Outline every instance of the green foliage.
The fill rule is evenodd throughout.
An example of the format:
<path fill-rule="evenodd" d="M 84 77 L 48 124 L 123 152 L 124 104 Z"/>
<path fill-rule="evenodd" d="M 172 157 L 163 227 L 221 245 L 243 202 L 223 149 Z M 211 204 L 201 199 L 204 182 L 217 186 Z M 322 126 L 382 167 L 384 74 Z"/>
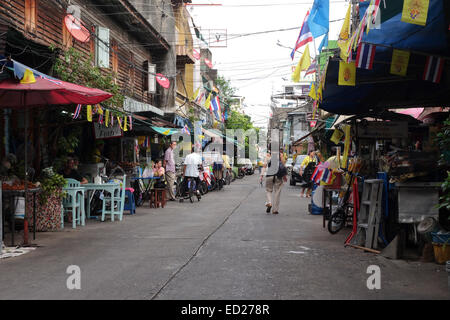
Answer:
<path fill-rule="evenodd" d="M 232 98 L 235 94 L 237 90 L 237 89 L 232 86 L 230 81 L 219 75 L 215 81 L 216 85 L 220 92 L 221 98 L 222 98 L 224 103 L 228 105 L 233 101 L 233 98 Z"/>
<path fill-rule="evenodd" d="M 443 184 L 441 186 L 443 193 L 443 194 L 440 198 L 439 208 L 445 208 L 449 210 L 450 210 L 450 171 L 447 172 L 447 177 Z"/>
<path fill-rule="evenodd" d="M 39 199 L 41 205 L 45 205 L 50 197 L 55 196 L 61 198 L 65 195 L 62 189 L 66 184 L 65 178 L 61 175 L 53 172 L 53 170 L 51 167 L 43 170 L 41 177 L 40 176 L 41 188 L 42 190 L 40 194 Z"/>
<path fill-rule="evenodd" d="M 124 96 L 120 93 L 120 87 L 114 81 L 116 75 L 108 69 L 102 69 L 96 66 L 95 65 L 92 55 L 88 56 L 73 48 L 69 48 L 62 57 L 58 57 L 54 65 L 54 70 L 55 72 L 61 80 L 74 83 L 92 88 L 97 88 L 113 94 L 113 97 L 101 103 L 111 108 L 123 105 Z"/>
<path fill-rule="evenodd" d="M 437 135 L 436 139 L 438 144 L 441 151 L 440 164 L 448 166 L 450 163 L 450 116 L 444 121 L 444 125 L 442 129 Z M 442 185 L 442 189 L 443 193 L 440 199 L 439 208 L 443 208 L 450 209 L 450 171 L 447 171 L 447 175 L 446 179 Z"/>
<path fill-rule="evenodd" d="M 441 151 L 440 163 L 442 164 L 449 165 L 450 163 L 450 116 L 444 121 L 444 125 L 440 132 L 436 135 L 436 140 Z"/>

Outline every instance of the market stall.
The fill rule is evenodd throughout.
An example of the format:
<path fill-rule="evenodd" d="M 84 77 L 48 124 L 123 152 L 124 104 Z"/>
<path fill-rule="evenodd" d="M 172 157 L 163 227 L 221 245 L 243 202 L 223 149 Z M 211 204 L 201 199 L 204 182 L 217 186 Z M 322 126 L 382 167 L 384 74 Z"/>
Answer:
<path fill-rule="evenodd" d="M 28 244 L 28 233 L 30 213 L 28 201 L 31 195 L 34 200 L 37 193 L 41 192 L 40 198 L 44 198 L 48 202 L 53 194 L 61 196 L 60 191 L 63 185 L 58 186 L 60 176 L 49 170 L 42 170 L 44 174 L 40 182 L 41 190 L 37 188 L 40 184 L 30 184 L 30 180 L 33 180 L 36 170 L 30 167 L 30 155 L 34 156 L 32 146 L 29 140 L 30 136 L 36 137 L 29 127 L 30 113 L 36 109 L 47 108 L 51 105 L 92 104 L 98 103 L 113 96 L 101 90 L 89 88 L 51 78 L 27 68 L 18 81 L 11 72 L 11 77 L 0 82 L 0 108 L 13 109 L 23 114 L 23 158 L 19 156 L 20 148 L 15 157 L 18 165 L 14 168 L 17 172 L 11 172 L 11 163 L 2 162 L 3 178 L 7 179 L 4 185 L 7 189 L 3 194 L 13 193 L 13 205 L 8 208 L 9 215 L 15 215 L 17 211 L 16 201 L 21 194 L 24 199 L 24 213 L 23 218 L 24 244 Z M 35 200 L 32 206 L 38 217 L 51 212 L 56 216 L 49 220 L 60 221 L 61 208 L 58 202 L 59 210 L 36 210 L 37 206 Z M 35 231 L 39 220 L 35 218 L 32 223 Z M 13 224 L 9 226 L 14 235 L 15 229 Z M 46 203 L 46 209 L 51 208 L 52 204 Z"/>

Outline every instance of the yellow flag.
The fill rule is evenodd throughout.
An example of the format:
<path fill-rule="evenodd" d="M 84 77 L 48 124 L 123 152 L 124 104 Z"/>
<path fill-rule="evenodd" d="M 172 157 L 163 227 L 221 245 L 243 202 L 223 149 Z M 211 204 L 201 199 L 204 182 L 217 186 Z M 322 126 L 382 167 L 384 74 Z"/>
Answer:
<path fill-rule="evenodd" d="M 97 112 L 99 114 L 103 115 L 103 110 L 100 105 L 98 105 Z"/>
<path fill-rule="evenodd" d="M 339 66 L 339 70 L 338 85 L 345 86 L 355 86 L 356 78 L 356 66 L 354 61 L 349 63 L 343 62 L 345 61 L 340 61 Z"/>
<path fill-rule="evenodd" d="M 322 92 L 322 87 L 319 83 L 318 88 L 316 94 L 316 99 L 321 102 L 322 102 L 322 97 L 323 99 Z"/>
<path fill-rule="evenodd" d="M 92 107 L 91 105 L 87 105 L 87 118 L 89 122 L 92 122 Z"/>
<path fill-rule="evenodd" d="M 402 12 L 401 21 L 404 22 L 424 26 L 426 25 L 428 9 L 429 7 L 429 0 L 403 0 L 403 8 Z"/>
<path fill-rule="evenodd" d="M 211 92 L 206 100 L 204 105 L 206 109 L 209 109 L 211 98 Z"/>
<path fill-rule="evenodd" d="M 109 110 L 107 109 L 105 113 L 105 126 L 108 127 L 109 121 Z"/>
<path fill-rule="evenodd" d="M 339 143 L 341 139 L 344 134 L 343 132 L 337 129 L 335 129 L 330 139 L 334 144 L 338 144 Z"/>
<path fill-rule="evenodd" d="M 345 17 L 345 19 L 343 25 L 340 32 L 338 41 L 337 43 L 341 50 L 340 51 L 340 55 L 341 59 L 346 61 L 348 56 L 349 35 L 350 33 L 350 21 L 351 9 L 351 5 L 350 3 Z"/>
<path fill-rule="evenodd" d="M 31 70 L 27 68 L 24 73 L 24 75 L 20 82 L 22 84 L 31 84 L 36 82 L 33 72 Z"/>
<path fill-rule="evenodd" d="M 345 138 L 344 149 L 343 160 L 342 162 L 343 168 L 347 168 L 347 161 L 350 149 L 351 143 L 350 134 L 351 136 L 351 130 L 350 132 L 351 126 L 349 125 L 345 125 L 344 128 Z"/>
<path fill-rule="evenodd" d="M 309 92 L 308 96 L 312 98 L 313 100 L 317 100 L 317 97 L 315 88 L 315 84 L 313 83 L 311 86 L 310 92 Z"/>
<path fill-rule="evenodd" d="M 404 76 L 406 76 L 409 61 L 410 53 L 409 51 L 400 50 L 394 49 L 393 52 L 391 64 L 390 73 L 393 74 Z"/>
<path fill-rule="evenodd" d="M 194 93 L 191 99 L 191 100 L 195 100 L 197 97 L 199 93 L 200 89 L 200 87 L 198 87 L 196 91 Z"/>
<path fill-rule="evenodd" d="M 301 71 L 307 70 L 308 68 L 311 64 L 311 60 L 309 50 L 309 44 L 307 44 L 303 54 L 297 65 L 295 70 L 293 74 L 292 75 L 292 79 L 295 83 L 300 81 L 300 75 Z"/>
<path fill-rule="evenodd" d="M 128 131 L 127 124 L 127 118 L 129 117 L 125 116 L 124 118 L 124 122 L 123 131 Z"/>
<path fill-rule="evenodd" d="M 119 117 L 117 115 L 117 120 L 119 124 L 119 126 L 123 131 L 122 123 Z"/>

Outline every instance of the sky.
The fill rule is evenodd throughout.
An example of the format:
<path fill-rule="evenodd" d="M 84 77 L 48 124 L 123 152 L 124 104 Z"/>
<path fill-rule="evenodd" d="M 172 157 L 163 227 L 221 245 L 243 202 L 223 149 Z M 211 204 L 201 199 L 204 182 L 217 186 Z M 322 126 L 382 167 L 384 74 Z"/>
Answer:
<path fill-rule="evenodd" d="M 312 7 L 314 0 L 193 0 L 192 4 L 221 4 L 221 6 L 188 6 L 188 10 L 205 39 L 209 37 L 209 30 L 225 30 L 228 36 L 225 47 L 215 48 L 211 47 L 213 67 L 218 70 L 218 74 L 231 81 L 232 86 L 238 89 L 237 94 L 245 97 L 245 105 L 244 112 L 249 115 L 256 126 L 266 127 L 270 111 L 270 96 L 274 93 L 281 92 L 283 83 L 288 84 L 291 78 L 292 66 L 296 65 L 305 47 L 300 48 L 292 61 L 290 54 L 299 34 L 300 28 L 307 11 Z M 330 20 L 343 19 L 336 22 L 330 22 L 329 40 L 336 40 L 341 29 L 348 5 L 348 0 L 330 0 Z M 314 41 L 318 49 L 322 36 Z M 264 32 L 281 29 L 293 29 L 288 31 Z M 242 36 L 248 33 L 260 33 L 260 34 Z M 314 50 L 310 44 L 310 51 Z"/>

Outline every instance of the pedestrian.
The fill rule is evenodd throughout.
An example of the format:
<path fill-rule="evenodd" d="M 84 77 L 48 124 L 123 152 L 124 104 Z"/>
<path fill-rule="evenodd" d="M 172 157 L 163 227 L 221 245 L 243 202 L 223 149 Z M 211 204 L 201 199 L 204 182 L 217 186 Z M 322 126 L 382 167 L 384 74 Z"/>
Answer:
<path fill-rule="evenodd" d="M 167 185 L 168 193 L 168 200 L 170 201 L 174 201 L 176 200 L 174 190 L 174 185 L 176 177 L 176 171 L 174 158 L 174 154 L 173 150 L 175 149 L 177 145 L 177 141 L 172 141 L 170 144 L 169 148 L 165 151 L 164 159 L 165 175 Z"/>
<path fill-rule="evenodd" d="M 200 192 L 198 187 L 200 183 L 199 176 L 199 165 L 201 168 L 202 164 L 202 158 L 199 153 L 195 152 L 195 148 L 193 145 L 191 148 L 191 152 L 190 154 L 186 156 L 184 163 L 183 169 L 183 173 L 184 181 L 184 185 L 185 193 L 187 193 L 188 192 L 187 187 L 187 183 L 186 183 L 188 178 L 192 178 L 195 179 L 196 185 L 196 194 L 199 199 L 200 199 Z"/>
<path fill-rule="evenodd" d="M 287 172 L 284 159 L 283 152 L 281 149 L 278 154 L 279 161 L 278 162 L 278 168 L 274 169 L 272 166 L 271 156 L 270 152 L 267 153 L 265 159 L 260 179 L 261 183 L 265 175 L 266 177 L 265 181 L 266 183 L 266 212 L 268 213 L 272 210 L 272 214 L 279 214 L 279 209 L 280 199 L 283 183 L 287 182 Z"/>

